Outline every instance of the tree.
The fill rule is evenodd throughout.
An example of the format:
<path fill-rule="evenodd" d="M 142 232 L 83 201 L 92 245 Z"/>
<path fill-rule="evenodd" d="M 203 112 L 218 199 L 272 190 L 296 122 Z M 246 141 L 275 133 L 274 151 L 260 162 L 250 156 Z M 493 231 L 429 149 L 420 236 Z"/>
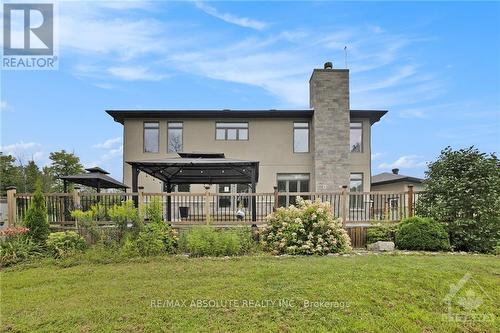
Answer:
<path fill-rule="evenodd" d="M 450 240 L 453 247 L 461 250 L 490 251 L 496 244 L 500 243 L 500 163 L 495 154 L 487 154 L 479 152 L 476 148 L 472 147 L 455 151 L 448 147 L 441 152 L 438 159 L 429 165 L 424 184 L 426 191 L 417 202 L 417 213 L 424 216 L 431 217 L 438 221 L 443 222 L 447 225 L 450 236 Z"/>
<path fill-rule="evenodd" d="M 36 242 L 42 244 L 46 241 L 50 233 L 48 218 L 47 208 L 45 203 L 45 199 L 43 195 L 40 181 L 37 181 L 36 188 L 34 195 L 26 213 L 25 222 L 25 226 L 29 229 L 28 236 Z"/>
<path fill-rule="evenodd" d="M 58 192 L 63 192 L 63 182 L 58 178 L 62 176 L 72 175 L 83 172 L 84 170 L 79 158 L 79 157 L 72 153 L 68 153 L 64 150 L 59 151 L 50 153 L 49 157 L 52 162 L 49 171 L 51 176 L 54 182 L 54 190 Z"/>
<path fill-rule="evenodd" d="M 33 160 L 32 160 L 28 162 L 28 163 L 23 169 L 24 172 L 25 186 L 24 192 L 28 192 L 31 193 L 35 191 L 37 181 L 41 180 L 42 176 L 42 173 L 39 168 Z"/>
<path fill-rule="evenodd" d="M 6 187 L 13 186 L 20 187 L 21 183 L 21 176 L 19 168 L 15 164 L 16 159 L 10 155 L 5 155 L 0 151 L 0 196 L 6 196 Z"/>

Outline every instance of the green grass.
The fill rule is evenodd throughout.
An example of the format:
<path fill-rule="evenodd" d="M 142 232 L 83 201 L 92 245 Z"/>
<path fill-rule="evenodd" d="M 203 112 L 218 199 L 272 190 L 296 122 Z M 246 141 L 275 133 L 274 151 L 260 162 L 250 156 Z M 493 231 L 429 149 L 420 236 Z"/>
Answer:
<path fill-rule="evenodd" d="M 170 257 L 160 257 L 107 264 L 84 264 L 63 268 L 48 262 L 32 267 L 7 269 L 2 272 L 1 327 L 3 331 L 83 332 L 110 331 L 141 332 L 159 331 L 194 332 L 213 331 L 226 332 L 241 331 L 254 332 L 279 331 L 398 332 L 495 332 L 499 325 L 500 284 L 500 258 L 491 256 L 455 255 L 363 255 L 315 257 L 244 257 L 225 259 Z M 496 316 L 495 321 L 457 323 L 444 318 L 447 308 L 443 300 L 451 283 L 457 283 L 465 273 L 470 273 L 487 295 L 479 308 L 483 312 Z M 224 301 L 237 300 L 241 307 L 197 308 L 189 306 L 191 301 L 200 299 Z M 295 306 L 243 307 L 244 300 L 291 300 Z M 348 302 L 348 308 L 305 308 L 303 300 Z M 151 307 L 152 300 L 170 300 L 187 301 L 187 307 Z"/>

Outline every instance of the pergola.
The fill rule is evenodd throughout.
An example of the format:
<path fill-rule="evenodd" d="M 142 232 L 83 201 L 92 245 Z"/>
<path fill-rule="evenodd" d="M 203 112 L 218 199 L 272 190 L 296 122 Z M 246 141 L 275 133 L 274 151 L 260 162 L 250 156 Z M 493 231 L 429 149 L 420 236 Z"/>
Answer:
<path fill-rule="evenodd" d="M 138 176 L 141 171 L 158 179 L 164 182 L 167 193 L 171 193 L 174 186 L 180 184 L 249 184 L 251 188 L 252 193 L 255 193 L 259 174 L 259 162 L 225 158 L 224 153 L 179 153 L 179 157 L 159 160 L 137 161 L 126 161 L 132 168 L 132 192 L 138 192 Z M 171 197 L 167 196 L 167 220 L 171 221 Z M 256 213 L 255 196 L 252 196 L 252 217 L 255 221 Z"/>
<path fill-rule="evenodd" d="M 109 176 L 108 172 L 98 167 L 93 167 L 85 169 L 87 172 L 81 174 L 65 176 L 58 177 L 63 180 L 64 192 L 67 192 L 67 183 L 69 182 L 86 186 L 91 187 L 96 189 L 97 193 L 100 193 L 101 189 L 115 188 L 116 189 L 125 189 L 129 187 Z"/>

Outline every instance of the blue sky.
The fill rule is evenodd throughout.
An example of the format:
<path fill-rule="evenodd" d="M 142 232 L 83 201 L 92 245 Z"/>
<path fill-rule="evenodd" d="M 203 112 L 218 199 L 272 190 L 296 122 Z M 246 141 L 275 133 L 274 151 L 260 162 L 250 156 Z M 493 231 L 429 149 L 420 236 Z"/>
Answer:
<path fill-rule="evenodd" d="M 122 126 L 111 119 L 103 110 L 110 108 L 308 108 L 308 82 L 312 69 L 320 67 L 326 61 L 333 61 L 335 67 L 344 68 L 344 46 L 348 47 L 347 65 L 351 72 L 351 109 L 388 109 L 389 113 L 372 129 L 372 169 L 375 174 L 398 166 L 403 174 L 423 176 L 425 163 L 436 158 L 442 148 L 448 145 L 458 148 L 474 145 L 484 152 L 498 152 L 500 147 L 500 3 L 434 2 L 407 3 L 391 2 L 166 2 L 59 2 L 59 71 L 3 71 L 1 77 L 1 150 L 27 161 L 33 158 L 40 164 L 47 164 L 50 151 L 64 149 L 75 152 L 86 166 L 99 165 L 121 179 Z"/>

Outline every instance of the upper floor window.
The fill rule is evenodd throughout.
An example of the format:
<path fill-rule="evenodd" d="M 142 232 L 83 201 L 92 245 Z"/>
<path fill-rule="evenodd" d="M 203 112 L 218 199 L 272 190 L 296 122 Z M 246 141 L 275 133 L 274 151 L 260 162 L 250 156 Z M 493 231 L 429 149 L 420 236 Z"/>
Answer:
<path fill-rule="evenodd" d="M 241 123 L 227 123 L 217 122 L 216 125 L 216 140 L 248 140 L 248 123 L 245 122 Z"/>
<path fill-rule="evenodd" d="M 309 123 L 307 122 L 294 122 L 294 132 L 293 130 L 294 135 L 293 139 L 294 151 L 296 153 L 305 153 L 309 152 Z"/>
<path fill-rule="evenodd" d="M 144 152 L 149 153 L 158 153 L 159 151 L 159 122 L 144 122 Z"/>
<path fill-rule="evenodd" d="M 168 122 L 168 126 L 167 151 L 168 153 L 175 152 L 181 152 L 183 149 L 183 123 L 181 122 Z"/>
<path fill-rule="evenodd" d="M 350 125 L 350 152 L 362 152 L 362 122 L 351 122 Z"/>

